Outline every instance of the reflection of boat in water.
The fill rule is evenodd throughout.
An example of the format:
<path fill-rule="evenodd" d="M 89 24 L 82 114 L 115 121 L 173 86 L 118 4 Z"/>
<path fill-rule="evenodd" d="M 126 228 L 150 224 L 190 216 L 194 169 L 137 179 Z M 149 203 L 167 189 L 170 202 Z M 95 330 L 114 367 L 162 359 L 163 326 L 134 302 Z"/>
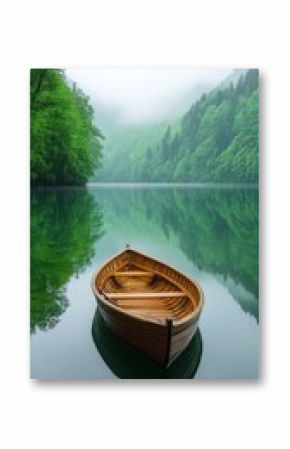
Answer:
<path fill-rule="evenodd" d="M 97 307 L 92 326 L 92 335 L 96 346 L 102 358 L 114 374 L 119 378 L 136 379 L 156 379 L 160 378 L 167 379 L 189 379 L 194 377 L 200 363 L 202 352 L 202 340 L 200 331 L 198 329 L 188 346 L 173 362 L 168 368 L 162 367 L 158 365 L 153 361 L 124 340 L 120 338 L 108 328 L 98 308 Z"/>
<path fill-rule="evenodd" d="M 104 264 L 92 277 L 92 288 L 98 302 L 102 316 L 110 329 L 162 366 L 169 366 L 185 349 L 191 340 L 197 329 L 199 319 L 204 303 L 204 297 L 201 288 L 194 282 L 181 273 L 164 263 L 131 249 L 127 248 Z"/>

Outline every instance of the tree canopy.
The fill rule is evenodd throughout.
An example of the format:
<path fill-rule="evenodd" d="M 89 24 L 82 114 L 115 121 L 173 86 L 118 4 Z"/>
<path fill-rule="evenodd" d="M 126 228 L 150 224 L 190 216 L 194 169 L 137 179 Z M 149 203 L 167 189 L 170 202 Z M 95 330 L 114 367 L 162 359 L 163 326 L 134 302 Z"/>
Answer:
<path fill-rule="evenodd" d="M 74 83 L 71 87 L 65 77 L 64 71 L 55 69 L 32 69 L 30 79 L 31 133 L 31 184 L 36 185 L 77 185 L 84 184 L 100 164 L 101 154 L 101 142 L 102 136 L 99 130 L 93 123 L 93 109 L 89 102 L 89 98 Z"/>
<path fill-rule="evenodd" d="M 161 140 L 160 145 L 150 150 L 154 156 L 147 160 L 148 174 L 151 180 L 160 180 L 160 175 L 163 181 L 192 182 L 211 182 L 215 181 L 222 182 L 258 182 L 259 131 L 258 88 L 258 70 L 249 70 L 246 74 L 242 75 L 236 85 L 231 84 L 223 88 L 214 90 L 204 95 L 196 102 L 192 106 L 182 119 L 180 129 L 170 137 L 170 125 Z"/>

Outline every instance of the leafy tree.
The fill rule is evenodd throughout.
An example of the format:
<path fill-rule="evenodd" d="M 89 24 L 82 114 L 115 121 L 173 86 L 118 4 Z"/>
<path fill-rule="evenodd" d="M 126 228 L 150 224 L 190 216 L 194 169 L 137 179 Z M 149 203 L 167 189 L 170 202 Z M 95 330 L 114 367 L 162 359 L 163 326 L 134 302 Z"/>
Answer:
<path fill-rule="evenodd" d="M 31 87 L 30 91 L 31 105 L 31 184 L 36 185 L 43 185 L 84 184 L 100 164 L 101 152 L 101 143 L 102 136 L 99 130 L 93 123 L 93 109 L 89 103 L 89 98 L 75 84 L 70 87 L 62 70 L 50 69 L 32 69 L 31 74 Z"/>

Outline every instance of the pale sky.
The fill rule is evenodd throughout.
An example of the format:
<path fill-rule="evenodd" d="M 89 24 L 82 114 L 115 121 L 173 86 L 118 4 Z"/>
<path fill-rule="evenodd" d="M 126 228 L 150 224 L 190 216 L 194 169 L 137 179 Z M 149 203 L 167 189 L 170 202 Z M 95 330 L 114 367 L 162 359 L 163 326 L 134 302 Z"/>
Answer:
<path fill-rule="evenodd" d="M 97 69 L 66 69 L 67 78 L 76 82 L 81 89 L 91 97 L 92 102 L 101 103 L 113 109 L 117 109 L 121 120 L 125 122 L 137 123 L 158 120 L 166 118 L 167 112 L 170 108 L 178 96 L 184 96 L 198 86 L 219 83 L 229 75 L 233 69 L 204 69 L 182 68 L 160 68 L 156 69 L 152 68 L 101 68 Z"/>

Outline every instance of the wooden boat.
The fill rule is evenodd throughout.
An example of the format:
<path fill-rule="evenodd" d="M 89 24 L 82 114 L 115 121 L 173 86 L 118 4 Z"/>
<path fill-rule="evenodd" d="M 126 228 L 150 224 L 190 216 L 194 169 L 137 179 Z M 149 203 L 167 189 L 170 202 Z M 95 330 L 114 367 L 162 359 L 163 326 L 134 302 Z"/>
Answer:
<path fill-rule="evenodd" d="M 160 366 L 140 351 L 123 339 L 118 337 L 116 333 L 111 331 L 104 321 L 98 306 L 92 324 L 92 335 L 94 343 L 100 355 L 105 363 L 116 377 L 123 379 L 190 379 L 194 378 L 200 363 L 202 355 L 202 337 L 199 328 L 185 350 L 173 361 L 169 367 Z"/>
<path fill-rule="evenodd" d="M 132 249 L 127 245 L 126 249 L 105 263 L 92 277 L 92 288 L 99 305 L 101 313 L 108 327 L 118 335 L 143 352 L 161 366 L 169 366 L 189 344 L 198 327 L 198 322 L 204 303 L 204 295 L 198 284 L 173 268 L 144 254 Z"/>

